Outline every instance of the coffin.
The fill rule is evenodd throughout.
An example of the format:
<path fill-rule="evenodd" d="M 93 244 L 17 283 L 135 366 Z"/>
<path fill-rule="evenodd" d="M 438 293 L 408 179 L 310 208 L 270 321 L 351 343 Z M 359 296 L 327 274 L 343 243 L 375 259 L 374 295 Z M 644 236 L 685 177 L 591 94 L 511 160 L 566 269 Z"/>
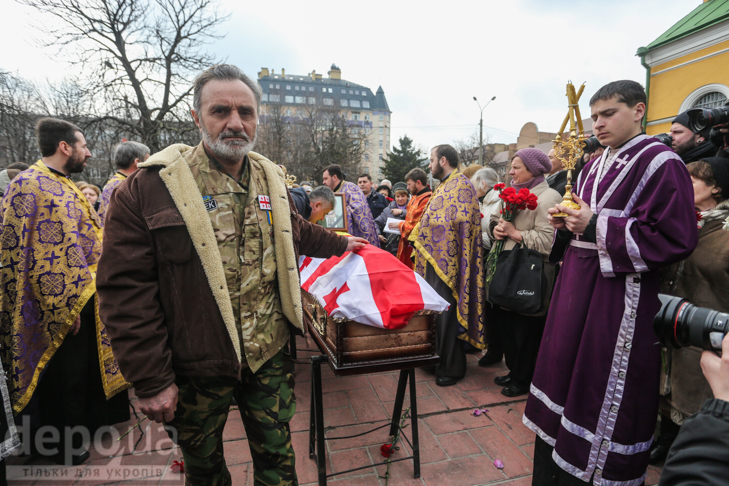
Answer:
<path fill-rule="evenodd" d="M 310 294 L 302 290 L 304 305 L 305 322 L 321 351 L 328 355 L 330 365 L 340 374 L 347 374 L 349 370 L 352 374 L 365 372 L 369 369 L 379 371 L 402 369 L 405 363 L 414 366 L 427 366 L 436 364 L 438 360 L 435 343 L 435 318 L 438 313 L 431 311 L 420 311 L 413 316 L 405 327 L 394 330 L 383 329 L 340 318 L 329 317 L 316 299 Z"/>

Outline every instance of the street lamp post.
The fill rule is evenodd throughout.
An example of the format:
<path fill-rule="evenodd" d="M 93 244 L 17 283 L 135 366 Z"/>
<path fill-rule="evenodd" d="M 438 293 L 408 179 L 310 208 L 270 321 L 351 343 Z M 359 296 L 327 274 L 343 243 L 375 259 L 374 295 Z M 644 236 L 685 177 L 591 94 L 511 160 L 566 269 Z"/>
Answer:
<path fill-rule="evenodd" d="M 493 96 L 482 108 L 476 96 L 474 96 L 472 100 L 476 101 L 480 109 L 480 125 L 479 148 L 479 165 L 483 167 L 483 111 L 488 105 L 491 101 L 495 100 L 496 96 Z"/>

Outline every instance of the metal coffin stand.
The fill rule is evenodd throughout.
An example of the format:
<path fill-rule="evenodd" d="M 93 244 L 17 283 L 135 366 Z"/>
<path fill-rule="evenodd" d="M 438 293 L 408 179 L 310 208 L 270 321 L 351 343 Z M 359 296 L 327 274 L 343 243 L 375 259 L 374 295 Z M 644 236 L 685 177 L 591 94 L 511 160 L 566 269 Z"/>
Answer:
<path fill-rule="evenodd" d="M 312 368 L 309 449 L 310 457 L 316 461 L 320 486 L 326 485 L 328 477 L 373 467 L 369 465 L 327 475 L 325 441 L 350 437 L 331 437 L 325 440 L 324 433 L 321 364 L 327 362 L 336 376 L 347 376 L 400 370 L 398 386 L 389 432 L 390 437 L 396 433 L 402 415 L 406 389 L 409 379 L 411 428 L 412 442 L 402 433 L 402 438 L 408 442 L 412 449 L 412 456 L 389 460 L 393 463 L 413 458 L 415 479 L 420 477 L 420 460 L 416 389 L 414 368 L 438 364 L 439 358 L 435 352 L 435 313 L 424 311 L 415 315 L 404 328 L 396 330 L 384 330 L 346 320 L 329 318 L 314 297 L 303 292 L 307 327 L 323 355 L 311 357 Z M 387 426 L 386 424 L 364 433 L 370 433 Z"/>

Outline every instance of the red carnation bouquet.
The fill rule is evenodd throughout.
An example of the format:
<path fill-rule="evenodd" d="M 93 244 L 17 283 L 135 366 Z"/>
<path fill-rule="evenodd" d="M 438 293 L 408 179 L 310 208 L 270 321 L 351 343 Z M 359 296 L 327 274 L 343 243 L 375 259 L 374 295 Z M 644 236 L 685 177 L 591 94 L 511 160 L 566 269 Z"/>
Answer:
<path fill-rule="evenodd" d="M 508 222 L 512 222 L 518 211 L 526 209 L 533 210 L 537 208 L 538 204 L 538 197 L 526 188 L 522 188 L 518 192 L 512 187 L 505 188 L 505 183 L 499 183 L 494 186 L 494 190 L 498 190 L 500 194 L 499 197 L 502 201 L 501 218 Z M 499 255 L 503 249 L 504 244 L 506 240 L 496 240 L 491 249 L 487 257 L 486 266 L 488 274 L 486 285 L 490 285 L 492 279 L 497 265 Z"/>

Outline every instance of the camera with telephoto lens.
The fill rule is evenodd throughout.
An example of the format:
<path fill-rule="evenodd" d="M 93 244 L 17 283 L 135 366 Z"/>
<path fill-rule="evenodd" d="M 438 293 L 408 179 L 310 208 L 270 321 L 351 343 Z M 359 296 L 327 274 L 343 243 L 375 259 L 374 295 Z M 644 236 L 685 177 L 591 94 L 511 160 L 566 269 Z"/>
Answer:
<path fill-rule="evenodd" d="M 662 294 L 658 295 L 662 307 L 654 319 L 654 331 L 663 345 L 677 349 L 682 347 L 693 346 L 707 350 L 722 350 L 722 341 L 729 330 L 729 314 L 691 304 L 688 300 L 678 297 Z"/>
<path fill-rule="evenodd" d="M 604 148 L 604 146 L 600 144 L 596 136 L 591 136 L 583 141 L 584 145 L 583 152 L 586 153 L 591 153 L 595 151 L 599 148 Z"/>
<path fill-rule="evenodd" d="M 672 146 L 673 140 L 672 136 L 668 133 L 661 133 L 663 134 L 658 134 L 653 136 L 653 139 L 654 138 L 660 142 L 670 147 Z"/>
<path fill-rule="evenodd" d="M 701 108 L 691 109 L 686 112 L 689 118 L 689 128 L 692 132 L 697 133 L 702 131 L 709 127 L 713 127 L 729 123 L 729 104 L 725 104 L 724 106 L 709 109 Z"/>

